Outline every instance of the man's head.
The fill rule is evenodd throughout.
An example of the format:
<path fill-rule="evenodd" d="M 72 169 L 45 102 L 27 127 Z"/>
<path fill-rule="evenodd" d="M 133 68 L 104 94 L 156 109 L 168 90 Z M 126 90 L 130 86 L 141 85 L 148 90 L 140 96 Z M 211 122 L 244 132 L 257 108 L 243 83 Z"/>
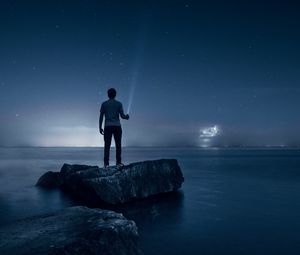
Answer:
<path fill-rule="evenodd" d="M 115 98 L 117 93 L 115 89 L 114 88 L 110 88 L 107 92 L 108 96 L 110 99 L 114 99 Z"/>

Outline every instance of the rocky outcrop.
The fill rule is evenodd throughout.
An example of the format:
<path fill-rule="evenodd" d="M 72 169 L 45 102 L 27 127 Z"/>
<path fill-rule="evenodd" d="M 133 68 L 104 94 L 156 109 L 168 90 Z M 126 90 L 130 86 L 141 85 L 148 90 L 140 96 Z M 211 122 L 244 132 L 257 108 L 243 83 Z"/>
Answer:
<path fill-rule="evenodd" d="M 160 160 L 156 160 L 133 163 L 120 168 L 116 167 L 100 168 L 98 166 L 78 165 L 74 165 L 64 164 L 59 174 L 60 181 L 59 182 L 68 192 L 83 199 L 98 199 L 110 204 L 115 204 L 124 203 L 132 200 L 146 198 L 153 195 L 174 191 L 180 188 L 184 180 L 181 170 L 176 159 L 160 159 Z M 37 183 L 38 186 L 44 186 L 45 180 L 45 175 L 49 175 L 49 171 L 39 179 Z"/>
<path fill-rule="evenodd" d="M 135 223 L 126 219 L 120 214 L 110 211 L 98 209 L 91 209 L 79 206 L 69 208 L 57 213 L 29 218 L 1 228 L 0 231 L 0 254 L 28 255 L 29 254 L 42 255 L 46 254 L 51 255 L 65 255 L 69 254 L 76 255 L 88 254 L 91 255 L 95 254 L 124 255 L 131 255 L 142 254 L 137 245 L 138 232 Z"/>

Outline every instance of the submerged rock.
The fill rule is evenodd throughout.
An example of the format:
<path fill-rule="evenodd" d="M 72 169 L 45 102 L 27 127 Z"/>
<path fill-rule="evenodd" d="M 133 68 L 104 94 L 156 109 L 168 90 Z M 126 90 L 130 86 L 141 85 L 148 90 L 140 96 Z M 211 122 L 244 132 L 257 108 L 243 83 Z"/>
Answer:
<path fill-rule="evenodd" d="M 75 195 L 87 200 L 96 199 L 112 204 L 124 203 L 132 200 L 145 198 L 154 195 L 174 191 L 180 188 L 184 180 L 181 170 L 176 159 L 161 159 L 160 160 L 156 160 L 133 163 L 120 168 L 116 167 L 100 168 L 98 166 L 78 165 L 74 165 L 64 164 L 59 174 L 61 179 L 60 182 L 67 191 L 73 195 Z M 39 180 L 37 184 L 39 186 L 44 186 Z"/>
<path fill-rule="evenodd" d="M 112 255 L 123 254 L 133 255 L 142 254 L 137 245 L 138 234 L 136 224 L 132 221 L 128 220 L 120 214 L 110 211 L 98 209 L 90 209 L 86 207 L 77 206 L 68 208 L 60 212 L 46 215 L 33 217 L 15 222 L 16 223 L 0 228 L 0 254 L 29 255 L 29 254 L 42 255 L 46 254 L 51 255 L 65 255 L 70 254 L 77 255 L 87 254 L 91 255 L 96 254 L 108 254 Z"/>

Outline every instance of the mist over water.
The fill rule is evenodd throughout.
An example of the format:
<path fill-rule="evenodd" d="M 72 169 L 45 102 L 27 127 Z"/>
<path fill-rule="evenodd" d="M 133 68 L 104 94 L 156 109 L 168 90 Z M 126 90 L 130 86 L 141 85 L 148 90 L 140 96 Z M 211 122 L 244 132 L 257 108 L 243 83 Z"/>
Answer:
<path fill-rule="evenodd" d="M 182 189 L 176 193 L 127 204 L 115 210 L 123 213 L 127 218 L 135 221 L 139 229 L 141 247 L 146 255 L 155 254 L 286 254 L 300 254 L 300 222 L 299 218 L 300 208 L 300 151 L 289 149 L 207 149 L 185 148 L 124 148 L 123 154 L 125 163 L 150 159 L 167 158 L 177 158 L 181 167 L 185 178 Z M 48 191 L 33 187 L 40 175 L 49 170 L 58 171 L 64 163 L 102 165 L 103 150 L 98 148 L 0 148 L 0 226 L 29 216 L 56 211 L 63 208 L 80 204 L 58 190 Z M 112 151 L 112 160 L 115 155 Z"/>

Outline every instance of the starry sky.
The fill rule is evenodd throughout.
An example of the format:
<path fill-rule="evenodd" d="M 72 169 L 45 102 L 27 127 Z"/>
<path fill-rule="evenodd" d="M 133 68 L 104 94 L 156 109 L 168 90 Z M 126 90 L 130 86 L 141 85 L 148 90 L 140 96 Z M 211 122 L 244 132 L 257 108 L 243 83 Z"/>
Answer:
<path fill-rule="evenodd" d="M 123 145 L 131 146 L 300 146 L 300 15 L 300 5 L 295 1 L 201 1 L 192 0 L 112 1 L 91 0 L 57 1 L 40 1 L 2 0 L 0 4 L 0 146 L 103 146 L 103 139 L 98 130 L 99 109 L 106 96 L 107 88 L 114 87 L 118 90 L 117 99 L 121 101 L 126 112 L 130 104 L 130 121 L 123 121 Z"/>

